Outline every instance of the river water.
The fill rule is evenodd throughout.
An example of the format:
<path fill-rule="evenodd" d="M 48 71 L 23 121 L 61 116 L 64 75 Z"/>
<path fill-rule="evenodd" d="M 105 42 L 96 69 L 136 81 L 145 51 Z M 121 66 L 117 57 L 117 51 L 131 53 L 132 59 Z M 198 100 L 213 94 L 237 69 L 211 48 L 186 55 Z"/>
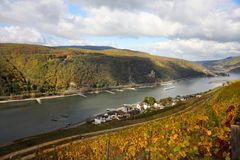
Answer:
<path fill-rule="evenodd" d="M 178 95 L 187 95 L 205 91 L 222 85 L 222 80 L 231 80 L 240 79 L 240 74 L 229 74 L 231 75 L 228 77 L 195 78 L 178 81 L 173 84 L 176 87 L 168 91 L 163 89 L 167 86 L 159 86 L 151 88 L 144 88 L 133 90 L 128 90 L 121 92 L 115 92 L 115 94 L 106 93 L 90 94 L 85 98 L 80 96 L 76 96 L 57 99 L 45 100 L 42 104 L 38 104 L 35 102 L 23 102 L 8 104 L 0 104 L 0 144 L 11 142 L 17 139 L 34 135 L 51 131 L 64 127 L 69 123 L 72 124 L 80 122 L 95 114 L 106 111 L 107 108 L 112 108 L 124 104 L 134 103 L 142 101 L 145 96 L 152 96 L 157 99 L 168 97 L 174 97 Z"/>

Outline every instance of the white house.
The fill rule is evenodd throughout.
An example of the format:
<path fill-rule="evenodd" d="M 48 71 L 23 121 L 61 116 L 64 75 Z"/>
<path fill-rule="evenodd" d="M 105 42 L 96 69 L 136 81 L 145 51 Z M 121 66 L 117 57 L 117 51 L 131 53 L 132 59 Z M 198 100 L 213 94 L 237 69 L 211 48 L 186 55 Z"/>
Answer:
<path fill-rule="evenodd" d="M 108 116 L 111 120 L 115 119 L 119 120 L 118 116 L 118 112 L 116 111 L 112 111 L 114 112 L 110 112 L 109 111 Z"/>
<path fill-rule="evenodd" d="M 137 104 L 136 107 L 138 109 L 141 111 L 142 110 L 142 106 L 139 104 Z"/>
<path fill-rule="evenodd" d="M 145 110 L 151 107 L 152 106 L 147 105 L 149 104 L 144 103 L 143 106 L 144 110 Z"/>
<path fill-rule="evenodd" d="M 166 106 L 164 106 L 160 104 L 159 103 L 159 108 L 162 109 L 166 108 L 164 107 Z"/>
<path fill-rule="evenodd" d="M 98 118 L 95 118 L 93 123 L 95 124 L 99 124 L 107 122 L 106 121 L 106 119 L 101 117 L 96 117 Z"/>
<path fill-rule="evenodd" d="M 97 118 L 95 118 L 93 123 L 96 124 L 101 124 L 101 120 Z"/>
<path fill-rule="evenodd" d="M 76 88 L 77 86 L 75 82 L 70 82 L 69 85 L 70 88 Z"/>
<path fill-rule="evenodd" d="M 120 107 L 116 110 L 121 111 L 126 113 L 127 112 L 127 108 L 124 106 L 122 107 Z"/>
<path fill-rule="evenodd" d="M 164 109 L 166 107 L 160 104 L 154 103 L 154 107 L 160 109 Z"/>
<path fill-rule="evenodd" d="M 112 119 L 116 119 L 119 120 L 118 115 L 116 114 L 108 116 Z"/>
<path fill-rule="evenodd" d="M 203 96 L 201 95 L 196 95 L 197 98 L 201 98 Z"/>
<path fill-rule="evenodd" d="M 186 99 L 184 98 L 179 99 L 182 101 L 186 101 Z"/>
<path fill-rule="evenodd" d="M 130 106 L 131 105 L 124 104 L 124 106 L 117 109 L 119 112 L 120 110 L 126 113 L 130 112 L 130 111 L 134 110 L 134 107 Z"/>
<path fill-rule="evenodd" d="M 106 123 L 107 122 L 112 120 L 111 116 L 107 116 L 105 119 Z"/>

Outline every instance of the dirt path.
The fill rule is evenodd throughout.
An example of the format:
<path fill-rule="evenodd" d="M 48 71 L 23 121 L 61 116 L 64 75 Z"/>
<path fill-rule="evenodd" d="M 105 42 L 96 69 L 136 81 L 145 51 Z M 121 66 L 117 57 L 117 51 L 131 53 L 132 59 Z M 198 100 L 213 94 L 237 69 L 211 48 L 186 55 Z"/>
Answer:
<path fill-rule="evenodd" d="M 17 151 L 10 153 L 4 156 L 0 157 L 0 160 L 5 160 L 13 158 L 19 155 L 23 155 L 24 154 L 29 153 L 31 154 L 26 155 L 20 158 L 23 160 L 31 159 L 35 157 L 35 153 L 31 153 L 41 148 L 42 148 L 50 146 L 52 147 L 48 149 L 46 149 L 43 151 L 50 152 L 54 150 L 54 149 L 52 146 L 55 144 L 60 143 L 65 141 L 69 141 L 68 142 L 57 146 L 59 147 L 57 148 L 66 146 L 70 144 L 75 144 L 82 140 L 84 137 L 88 137 L 84 139 L 92 139 L 96 137 L 100 134 L 102 134 L 117 131 L 133 127 L 137 126 L 151 122 L 157 121 L 174 116 L 187 113 L 197 106 L 205 101 L 209 101 L 208 100 L 210 96 L 208 96 L 205 100 L 205 98 L 184 109 L 184 110 L 179 111 L 170 115 L 165 116 L 160 118 L 158 118 L 151 120 L 130 125 L 119 127 L 116 128 L 103 130 L 89 133 L 81 134 L 67 137 L 51 141 L 37 145 L 27 148 Z M 74 142 L 71 140 L 79 138 L 79 140 L 74 140 Z"/>

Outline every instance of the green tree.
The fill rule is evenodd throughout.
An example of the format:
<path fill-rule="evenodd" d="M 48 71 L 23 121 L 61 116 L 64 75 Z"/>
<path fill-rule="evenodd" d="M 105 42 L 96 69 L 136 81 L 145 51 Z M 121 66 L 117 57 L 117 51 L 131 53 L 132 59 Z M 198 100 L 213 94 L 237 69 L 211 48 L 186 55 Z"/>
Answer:
<path fill-rule="evenodd" d="M 147 96 L 146 98 L 145 96 L 144 102 L 152 106 L 152 104 L 153 106 L 156 101 L 154 97 Z"/>

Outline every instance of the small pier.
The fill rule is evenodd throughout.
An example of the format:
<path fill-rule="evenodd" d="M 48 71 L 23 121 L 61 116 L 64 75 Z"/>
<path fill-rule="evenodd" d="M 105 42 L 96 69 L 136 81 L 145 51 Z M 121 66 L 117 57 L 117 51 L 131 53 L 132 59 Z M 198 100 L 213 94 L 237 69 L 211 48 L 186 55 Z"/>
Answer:
<path fill-rule="evenodd" d="M 78 95 L 83 97 L 86 98 L 87 96 L 81 93 L 78 93 Z"/>
<path fill-rule="evenodd" d="M 115 94 L 116 93 L 108 90 L 104 91 L 111 94 Z"/>
<path fill-rule="evenodd" d="M 42 104 L 42 102 L 40 98 L 36 98 L 36 100 L 38 104 Z"/>
<path fill-rule="evenodd" d="M 125 88 L 128 90 L 136 90 L 136 88 Z"/>
<path fill-rule="evenodd" d="M 175 88 L 175 86 L 171 86 L 171 87 L 164 88 L 163 90 L 165 91 L 170 90 Z"/>
<path fill-rule="evenodd" d="M 121 89 L 116 89 L 116 91 L 121 92 L 125 91 Z"/>

